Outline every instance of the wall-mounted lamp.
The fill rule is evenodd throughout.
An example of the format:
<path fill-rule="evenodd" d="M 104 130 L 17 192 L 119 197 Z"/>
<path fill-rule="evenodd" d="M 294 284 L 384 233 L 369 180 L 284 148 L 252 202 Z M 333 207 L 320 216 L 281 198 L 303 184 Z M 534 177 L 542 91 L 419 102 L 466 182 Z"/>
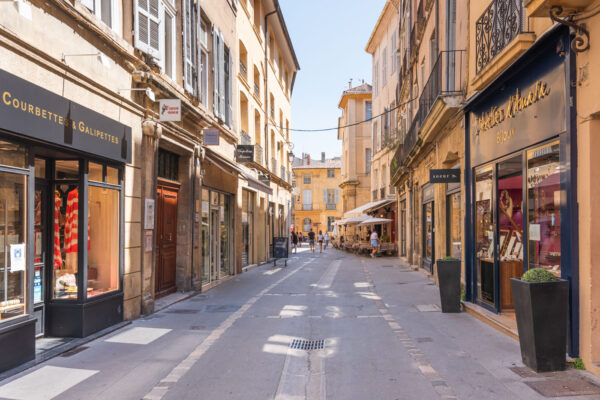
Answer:
<path fill-rule="evenodd" d="M 101 52 L 100 52 L 95 53 L 73 54 L 65 54 L 63 53 L 61 58 L 62 62 L 66 62 L 66 58 L 69 57 L 88 57 L 92 56 L 97 57 L 98 61 L 100 61 L 104 67 L 109 68 L 111 67 L 108 57 Z M 17 1 L 21 1 L 23 0 L 19 0 Z"/>
<path fill-rule="evenodd" d="M 288 159 L 291 164 L 293 162 L 295 157 L 294 153 L 290 151 L 288 154 Z"/>
<path fill-rule="evenodd" d="M 151 88 L 147 87 L 149 88 L 129 88 L 119 89 L 118 88 L 119 92 L 124 91 L 141 91 L 145 92 L 146 96 L 153 102 L 155 102 L 156 101 L 154 92 L 153 92 Z"/>

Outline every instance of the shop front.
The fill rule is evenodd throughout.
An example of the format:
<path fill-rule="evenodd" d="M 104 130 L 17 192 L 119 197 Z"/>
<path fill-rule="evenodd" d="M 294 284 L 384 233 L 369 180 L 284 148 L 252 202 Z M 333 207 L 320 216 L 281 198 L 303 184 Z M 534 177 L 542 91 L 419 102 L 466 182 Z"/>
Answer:
<path fill-rule="evenodd" d="M 576 175 L 571 166 L 576 164 L 574 158 L 574 136 L 568 103 L 574 93 L 569 89 L 570 63 L 569 37 L 566 31 L 558 28 L 541 39 L 493 84 L 468 104 L 467 149 L 468 166 L 465 170 L 470 187 L 467 191 L 467 253 L 469 258 L 467 295 L 470 300 L 496 312 L 512 312 L 514 305 L 510 285 L 510 278 L 519 277 L 530 268 L 543 268 L 571 282 L 571 295 L 570 352 L 577 352 L 577 319 L 578 301 L 576 248 L 577 244 L 574 207 Z"/>
<path fill-rule="evenodd" d="M 125 163 L 131 162 L 131 128 L 6 72 L 0 70 L 0 238 L 0 359 L 0 370 L 5 370 L 35 358 L 35 336 L 84 337 L 123 320 L 123 180 Z"/>
<path fill-rule="evenodd" d="M 434 214 L 434 188 L 433 184 L 429 183 L 422 187 L 422 235 L 422 258 L 421 256 L 422 263 L 421 267 L 433 275 L 433 267 L 435 260 Z"/>

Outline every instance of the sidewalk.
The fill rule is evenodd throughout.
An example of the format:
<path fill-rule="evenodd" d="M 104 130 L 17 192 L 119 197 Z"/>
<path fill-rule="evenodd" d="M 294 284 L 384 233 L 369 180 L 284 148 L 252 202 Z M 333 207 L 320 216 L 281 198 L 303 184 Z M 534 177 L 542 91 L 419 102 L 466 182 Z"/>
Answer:
<path fill-rule="evenodd" d="M 388 312 L 412 340 L 438 373 L 446 379 L 439 384 L 446 384 L 453 388 L 458 398 L 502 399 L 507 397 L 497 395 L 508 390 L 515 394 L 514 398 L 529 399 L 559 398 L 600 399 L 600 380 L 589 372 L 571 369 L 559 372 L 538 374 L 522 365 L 519 344 L 514 338 L 493 328 L 466 312 L 458 314 L 445 314 L 440 312 L 439 290 L 432 280 L 397 259 L 382 258 L 372 259 L 360 258 L 372 276 L 375 293 L 380 297 Z M 478 389 L 473 393 L 474 386 Z"/>

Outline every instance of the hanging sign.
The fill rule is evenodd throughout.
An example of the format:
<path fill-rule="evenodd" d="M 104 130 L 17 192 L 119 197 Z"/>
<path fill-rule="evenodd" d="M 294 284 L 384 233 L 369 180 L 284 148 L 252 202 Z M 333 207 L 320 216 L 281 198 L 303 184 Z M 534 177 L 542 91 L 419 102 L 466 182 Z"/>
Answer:
<path fill-rule="evenodd" d="M 203 132 L 203 144 L 207 146 L 217 146 L 219 145 L 220 133 L 218 129 L 204 129 Z"/>
<path fill-rule="evenodd" d="M 430 169 L 430 183 L 460 183 L 460 169 Z"/>
<path fill-rule="evenodd" d="M 25 246 L 24 242 L 19 244 L 10 244 L 10 265 L 11 263 L 10 271 L 12 272 L 25 271 Z"/>
<path fill-rule="evenodd" d="M 236 150 L 236 161 L 240 163 L 246 163 L 253 162 L 254 160 L 254 145 L 237 145 Z"/>
<path fill-rule="evenodd" d="M 159 121 L 181 121 L 181 99 L 160 99 L 159 116 Z"/>
<path fill-rule="evenodd" d="M 0 69 L 0 128 L 6 130 L 70 148 L 86 152 L 120 162 L 131 162 L 132 152 L 132 128 L 95 111 L 29 82 Z"/>
<path fill-rule="evenodd" d="M 258 175 L 258 177 L 259 181 L 265 184 L 269 185 L 270 183 L 270 175 L 267 173 L 263 173 L 259 172 Z"/>

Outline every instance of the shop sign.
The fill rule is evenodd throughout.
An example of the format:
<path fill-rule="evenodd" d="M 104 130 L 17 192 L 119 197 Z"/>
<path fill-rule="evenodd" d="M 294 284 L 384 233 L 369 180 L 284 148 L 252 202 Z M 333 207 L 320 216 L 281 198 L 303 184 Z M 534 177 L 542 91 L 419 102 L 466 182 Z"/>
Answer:
<path fill-rule="evenodd" d="M 158 101 L 160 102 L 159 111 L 159 121 L 181 121 L 181 99 L 162 99 Z"/>
<path fill-rule="evenodd" d="M 237 145 L 236 150 L 236 161 L 240 163 L 249 163 L 254 161 L 254 145 Z"/>
<path fill-rule="evenodd" d="M 203 132 L 203 144 L 207 146 L 218 146 L 219 144 L 220 135 L 220 131 L 217 129 L 204 129 Z"/>
<path fill-rule="evenodd" d="M 565 56 L 557 53 L 551 43 L 536 55 L 532 55 L 526 60 L 535 59 L 535 63 L 529 63 L 513 73 L 508 79 L 493 85 L 494 89 L 490 89 L 481 95 L 482 100 L 474 103 L 469 116 L 471 151 L 471 160 L 473 166 L 521 149 L 566 131 L 566 97 Z"/>
<path fill-rule="evenodd" d="M 123 124 L 61 96 L 60 96 L 0 69 L 0 128 L 9 131 L 73 149 L 87 152 L 119 162 L 131 162 L 132 146 L 131 128 Z"/>
<path fill-rule="evenodd" d="M 430 183 L 460 183 L 460 169 L 430 169 Z"/>

